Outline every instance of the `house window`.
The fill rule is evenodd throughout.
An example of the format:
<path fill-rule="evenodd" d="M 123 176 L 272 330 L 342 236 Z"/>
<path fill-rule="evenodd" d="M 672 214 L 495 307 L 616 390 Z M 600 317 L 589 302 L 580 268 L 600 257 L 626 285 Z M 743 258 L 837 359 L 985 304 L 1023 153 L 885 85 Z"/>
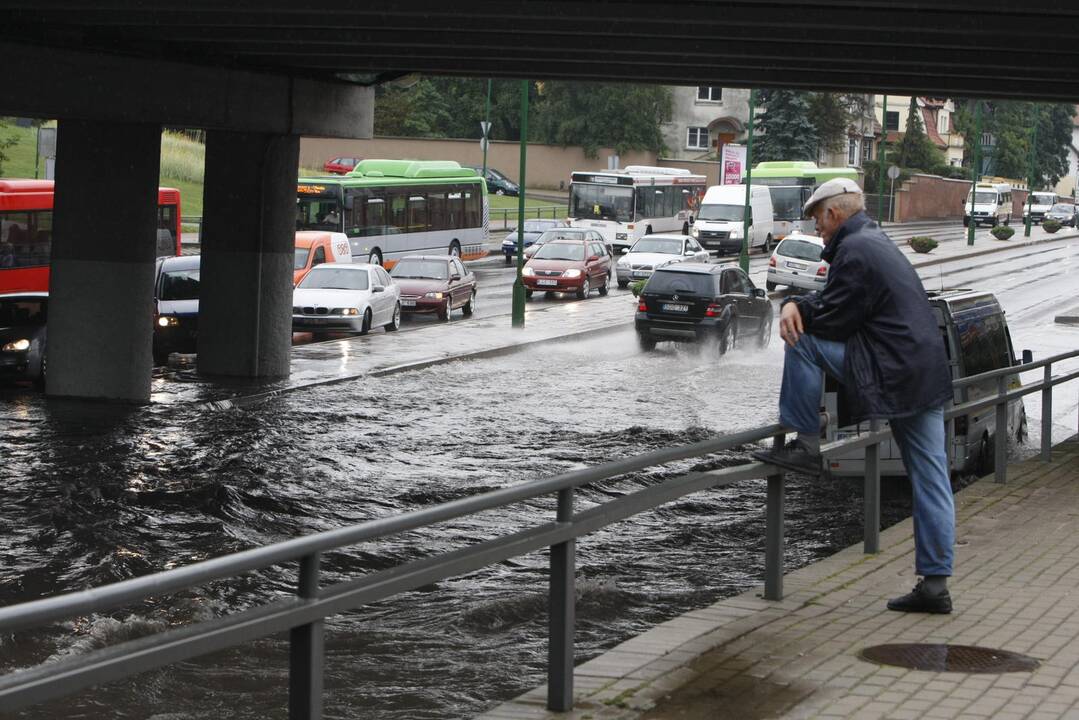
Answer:
<path fill-rule="evenodd" d="M 890 131 L 899 131 L 899 111 L 889 111 L 886 114 L 885 130 Z"/>
<path fill-rule="evenodd" d="M 689 127 L 687 130 L 687 140 L 686 147 L 690 149 L 708 149 L 709 135 L 707 127 Z"/>
<path fill-rule="evenodd" d="M 950 133 L 949 126 L 950 115 L 944 111 L 940 111 L 938 118 L 938 133 L 945 134 Z"/>
<path fill-rule="evenodd" d="M 711 102 L 722 102 L 722 87 L 712 86 L 698 86 L 697 91 L 697 97 L 698 101 Z"/>
<path fill-rule="evenodd" d="M 867 137 L 862 144 L 862 158 L 863 162 L 868 162 L 873 160 L 873 147 L 872 138 Z"/>
<path fill-rule="evenodd" d="M 851 137 L 848 142 L 848 161 L 847 159 L 848 166 L 856 166 L 858 161 L 858 150 L 859 142 L 857 138 Z"/>

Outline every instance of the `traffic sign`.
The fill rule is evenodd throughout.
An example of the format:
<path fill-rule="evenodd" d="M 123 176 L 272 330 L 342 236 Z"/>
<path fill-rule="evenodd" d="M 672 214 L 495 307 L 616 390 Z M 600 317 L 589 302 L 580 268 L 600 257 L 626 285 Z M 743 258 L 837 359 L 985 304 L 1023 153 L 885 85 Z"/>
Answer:
<path fill-rule="evenodd" d="M 481 134 L 485 139 L 489 134 L 491 123 L 487 121 L 480 121 L 481 129 Z"/>
<path fill-rule="evenodd" d="M 482 151 L 486 151 L 488 147 L 489 143 L 488 139 L 485 137 L 480 139 L 480 146 Z"/>
<path fill-rule="evenodd" d="M 901 173 L 899 166 L 893 165 L 888 168 L 887 173 L 888 177 L 893 180 L 897 179 Z"/>

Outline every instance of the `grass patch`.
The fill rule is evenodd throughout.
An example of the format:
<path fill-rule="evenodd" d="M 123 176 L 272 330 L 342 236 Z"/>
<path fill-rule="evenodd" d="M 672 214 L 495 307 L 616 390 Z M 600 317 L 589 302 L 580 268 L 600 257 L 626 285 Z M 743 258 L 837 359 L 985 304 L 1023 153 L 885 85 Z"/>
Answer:
<path fill-rule="evenodd" d="M 37 129 L 33 127 L 28 128 L 18 127 L 13 125 L 0 127 L 0 138 L 13 138 L 18 142 L 4 152 L 9 158 L 3 163 L 2 176 L 8 178 L 34 178 L 37 136 Z M 44 176 L 44 162 L 42 160 L 38 175 Z"/>
<path fill-rule="evenodd" d="M 161 143 L 160 176 L 162 180 L 168 179 L 177 182 L 181 181 L 201 185 L 204 181 L 205 155 L 205 146 L 179 133 L 165 131 L 162 135 Z"/>

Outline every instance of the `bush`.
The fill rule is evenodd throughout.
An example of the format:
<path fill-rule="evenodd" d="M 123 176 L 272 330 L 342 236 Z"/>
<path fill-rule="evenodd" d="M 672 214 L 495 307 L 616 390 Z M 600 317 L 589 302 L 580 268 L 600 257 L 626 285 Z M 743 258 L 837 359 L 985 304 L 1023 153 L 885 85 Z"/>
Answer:
<path fill-rule="evenodd" d="M 630 289 L 634 297 L 638 297 L 640 293 L 643 289 L 647 281 L 648 280 L 643 279 L 635 281 L 630 284 Z"/>
<path fill-rule="evenodd" d="M 160 175 L 161 179 L 168 179 L 184 181 L 194 183 L 202 183 L 204 179 L 204 168 L 205 148 L 202 144 L 191 139 L 185 135 L 177 132 L 165 131 L 162 136 L 161 144 Z"/>
<path fill-rule="evenodd" d="M 1014 229 L 1008 226 L 1000 225 L 991 229 L 991 234 L 999 240 L 1008 240 L 1014 235 L 1015 231 Z"/>
<path fill-rule="evenodd" d="M 913 250 L 918 253 L 927 253 L 939 246 L 937 241 L 931 237 L 924 236 L 914 236 L 907 242 Z"/>
<path fill-rule="evenodd" d="M 1041 224 L 1042 227 L 1046 232 L 1051 234 L 1057 232 L 1062 226 L 1059 220 L 1052 219 L 1045 219 Z"/>

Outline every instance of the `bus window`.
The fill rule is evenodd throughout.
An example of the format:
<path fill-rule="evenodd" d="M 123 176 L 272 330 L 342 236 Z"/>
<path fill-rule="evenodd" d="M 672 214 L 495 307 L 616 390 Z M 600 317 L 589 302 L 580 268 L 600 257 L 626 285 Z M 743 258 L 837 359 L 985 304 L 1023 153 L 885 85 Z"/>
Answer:
<path fill-rule="evenodd" d="M 430 230 L 435 231 L 439 231 L 449 229 L 447 209 L 447 193 L 444 191 L 430 191 L 427 196 L 428 221 Z"/>
<path fill-rule="evenodd" d="M 12 212 L 0 213 L 0 267 L 14 268 L 46 266 L 50 264 L 52 211 L 41 212 Z"/>
<path fill-rule="evenodd" d="M 409 232 L 422 232 L 429 229 L 427 218 L 428 215 L 426 198 L 421 195 L 413 195 L 408 197 L 408 228 Z"/>
<path fill-rule="evenodd" d="M 388 207 L 389 214 L 388 223 L 391 227 L 390 232 L 407 232 L 407 191 L 397 190 L 391 189 L 388 194 L 389 208 Z"/>
<path fill-rule="evenodd" d="M 466 227 L 474 227 L 481 224 L 481 194 L 470 189 L 464 192 L 464 218 Z"/>
<path fill-rule="evenodd" d="M 158 212 L 156 251 L 157 257 L 177 256 L 175 232 L 177 219 L 176 214 L 177 208 L 173 205 L 159 205 Z"/>
<path fill-rule="evenodd" d="M 384 199 L 379 197 L 374 197 L 367 200 L 364 206 L 364 215 L 361 225 L 359 234 L 363 236 L 379 235 L 384 233 L 387 225 L 386 216 L 386 203 Z"/>
<path fill-rule="evenodd" d="M 570 213 L 574 218 L 581 219 L 612 220 L 625 223 L 633 222 L 634 188 L 622 186 L 604 186 L 574 182 L 571 186 Z M 638 207 L 638 216 L 642 212 Z"/>

